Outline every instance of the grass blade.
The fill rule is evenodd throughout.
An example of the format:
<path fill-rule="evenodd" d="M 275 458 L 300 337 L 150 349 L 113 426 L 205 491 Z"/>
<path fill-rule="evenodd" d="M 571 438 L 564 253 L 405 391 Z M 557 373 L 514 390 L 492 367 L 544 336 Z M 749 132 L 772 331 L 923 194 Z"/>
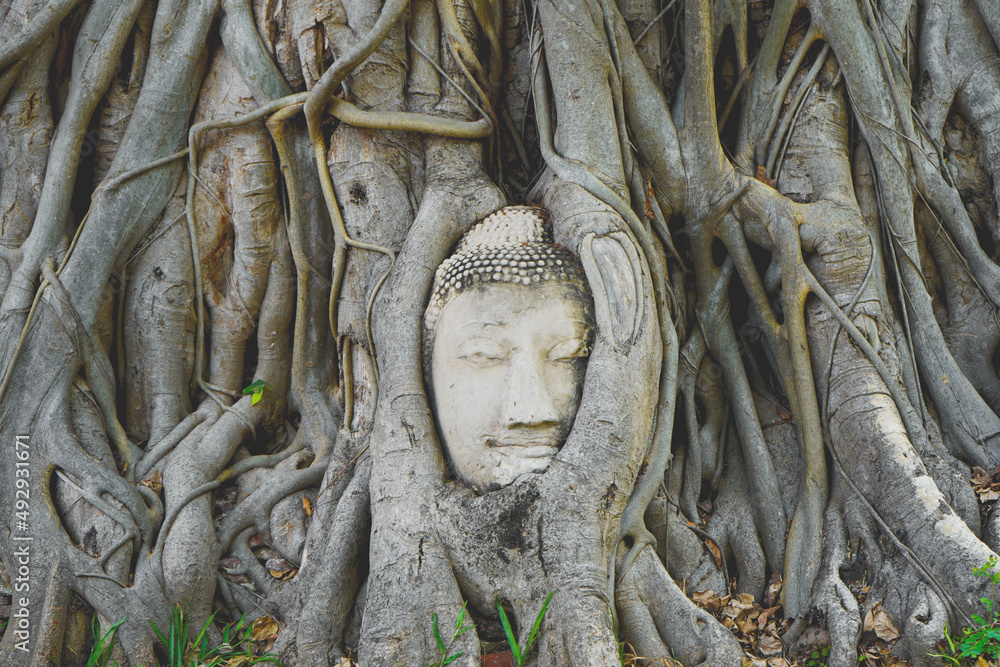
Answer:
<path fill-rule="evenodd" d="M 118 628 L 126 621 L 125 617 L 113 625 L 101 635 L 100 632 L 100 626 L 95 616 L 92 621 L 92 631 L 94 639 L 94 647 L 88 659 L 87 667 L 104 667 L 107 663 L 111 651 L 113 647 L 115 636 Z"/>
<path fill-rule="evenodd" d="M 169 644 L 164 636 L 158 628 L 153 622 L 152 620 L 148 620 L 149 624 L 161 642 L 165 646 L 169 648 Z"/>
<path fill-rule="evenodd" d="M 541 625 L 554 592 L 555 591 L 550 591 L 545 600 L 540 611 L 535 620 L 525 646 L 524 653 L 527 654 L 536 641 L 538 637 Z"/>
<path fill-rule="evenodd" d="M 515 660 L 519 666 L 523 666 L 524 662 L 521 650 L 516 638 L 513 633 L 511 625 L 501 603 L 499 596 L 497 596 L 496 605 L 500 615 L 501 623 L 508 641 Z"/>
<path fill-rule="evenodd" d="M 439 631 L 437 615 L 432 613 L 432 624 L 434 636 L 438 646 L 443 655 L 447 650 L 446 646 Z"/>
<path fill-rule="evenodd" d="M 205 657 L 207 650 L 207 638 L 206 633 L 212 623 L 217 611 L 214 611 L 209 617 L 205 624 L 195 639 L 194 644 L 197 648 L 199 652 L 199 658 Z"/>

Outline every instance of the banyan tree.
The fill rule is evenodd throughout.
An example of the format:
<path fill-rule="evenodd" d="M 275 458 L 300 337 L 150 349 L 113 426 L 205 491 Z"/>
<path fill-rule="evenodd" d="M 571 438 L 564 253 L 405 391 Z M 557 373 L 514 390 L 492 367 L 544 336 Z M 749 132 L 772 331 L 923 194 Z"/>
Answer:
<path fill-rule="evenodd" d="M 920 665 L 945 633 L 966 626 L 991 585 L 975 573 L 1000 545 L 1000 516 L 979 506 L 969 478 L 1000 466 L 1000 387 L 995 360 L 999 334 L 1000 9 L 993 0 L 315 0 L 0 0 L 0 559 L 11 615 L 0 646 L 2 665 L 82 663 L 92 616 L 105 628 L 120 620 L 113 657 L 125 665 L 156 664 L 157 635 L 179 605 L 191 623 L 268 615 L 281 627 L 274 649 L 286 665 L 425 665 L 440 658 L 433 627 L 452 628 L 464 608 L 478 620 L 495 616 L 498 598 L 524 641 L 544 600 L 552 594 L 529 665 L 618 665 L 620 641 L 644 657 L 736 666 L 744 658 L 735 637 L 684 593 L 728 589 L 759 599 L 778 576 L 790 643 L 809 619 L 823 618 L 831 637 L 830 666 L 856 665 L 856 637 L 867 609 L 878 601 L 902 634 L 893 651 Z M 479 665 L 479 632 L 466 632 L 454 644 L 458 665 Z M 872 588 L 861 607 L 845 584 L 846 571 L 863 569 Z"/>

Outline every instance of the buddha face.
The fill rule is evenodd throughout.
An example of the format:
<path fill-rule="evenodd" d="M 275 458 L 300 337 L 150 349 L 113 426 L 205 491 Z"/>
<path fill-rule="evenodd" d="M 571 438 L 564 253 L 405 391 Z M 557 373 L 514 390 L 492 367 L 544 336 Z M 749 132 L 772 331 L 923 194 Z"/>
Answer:
<path fill-rule="evenodd" d="M 504 487 L 525 473 L 545 471 L 562 445 L 572 425 L 578 406 L 589 348 L 591 323 L 581 290 L 565 283 L 552 282 L 526 286 L 503 283 L 482 284 L 458 294 L 445 306 L 437 323 L 431 358 L 431 382 L 439 429 L 456 478 L 481 493 Z"/>

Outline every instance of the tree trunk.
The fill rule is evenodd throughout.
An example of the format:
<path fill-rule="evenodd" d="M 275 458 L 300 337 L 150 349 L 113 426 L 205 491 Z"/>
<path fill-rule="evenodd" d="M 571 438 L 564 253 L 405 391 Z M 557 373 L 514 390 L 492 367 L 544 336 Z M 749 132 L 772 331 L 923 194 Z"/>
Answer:
<path fill-rule="evenodd" d="M 528 663 L 538 665 L 616 665 L 624 653 L 697 665 L 740 665 L 747 656 L 732 631 L 688 596 L 707 589 L 764 604 L 779 590 L 785 656 L 805 626 L 822 616 L 831 637 L 830 666 L 857 665 L 859 628 L 878 602 L 901 632 L 892 654 L 915 665 L 929 664 L 937 642 L 981 615 L 990 580 L 975 574 L 1000 546 L 1000 517 L 976 497 L 1000 462 L 998 186 L 1000 182 L 1000 19 L 991 3 L 689 0 L 685 2 L 344 0 L 322 2 L 0 0 L 0 526 L 1 601 L 11 610 L 0 646 L 3 665 L 87 663 L 87 618 L 117 628 L 112 656 L 124 666 L 167 659 L 153 626 L 166 634 L 179 606 L 192 639 L 203 626 L 216 647 L 223 622 L 276 620 L 273 650 L 285 665 L 373 665 L 480 664 L 504 608 Z M 474 489 L 461 481 L 429 383 L 431 339 L 424 319 L 438 269 L 472 227 L 505 205 L 540 205 L 554 240 L 582 265 L 594 315 L 592 344 L 573 354 L 585 374 L 577 408 L 550 464 L 498 488 Z M 861 606 L 849 589 L 851 568 L 866 570 L 870 589 Z"/>

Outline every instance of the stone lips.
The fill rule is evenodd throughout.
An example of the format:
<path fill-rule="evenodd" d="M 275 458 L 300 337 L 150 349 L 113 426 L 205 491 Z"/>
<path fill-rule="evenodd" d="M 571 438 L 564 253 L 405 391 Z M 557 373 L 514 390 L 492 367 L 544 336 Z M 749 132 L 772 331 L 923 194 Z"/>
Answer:
<path fill-rule="evenodd" d="M 574 256 L 566 249 L 554 243 L 544 210 L 530 206 L 510 206 L 499 210 L 480 222 L 464 235 L 454 254 L 443 262 L 436 271 L 431 297 L 425 316 L 425 326 L 432 329 L 446 304 L 458 294 L 476 284 L 492 282 L 529 285 L 546 281 L 560 281 L 585 285 L 582 268 Z"/>

